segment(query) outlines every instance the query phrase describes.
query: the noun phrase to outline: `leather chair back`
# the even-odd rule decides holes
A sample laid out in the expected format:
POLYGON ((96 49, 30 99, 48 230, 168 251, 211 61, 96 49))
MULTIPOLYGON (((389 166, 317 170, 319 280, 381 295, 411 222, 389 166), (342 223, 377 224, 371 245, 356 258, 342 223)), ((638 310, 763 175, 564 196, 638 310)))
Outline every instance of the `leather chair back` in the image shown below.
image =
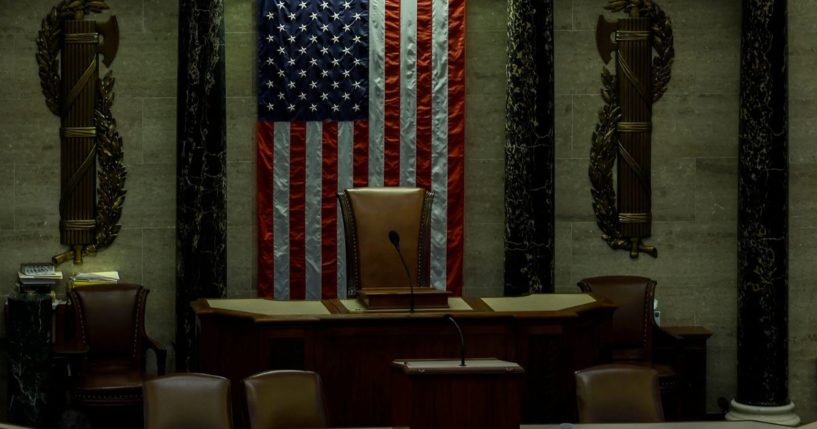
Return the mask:
POLYGON ((149 291, 140 285, 132 284, 118 284, 114 285, 93 285, 74 288, 69 294, 75 306, 76 323, 82 343, 88 346, 88 361, 112 360, 122 364, 128 362, 135 369, 144 366, 144 323, 146 299, 149 291))
POLYGON ((602 276, 582 279, 578 284, 579 288, 586 293, 592 292, 596 295, 607 298, 618 307, 612 316, 612 329, 610 346, 612 361, 652 361, 653 315, 653 305, 656 282, 648 278, 635 276, 602 276))
POLYGON ((310 371, 279 370, 265 372, 248 377, 244 381, 250 424, 251 429, 313 428, 326 428, 326 417, 321 380, 318 374, 310 371))
POLYGON ((232 427, 232 421, 230 401, 230 383, 228 379, 213 375, 194 373, 168 375, 144 382, 144 417, 146 429, 228 429, 232 427))
POLYGON ((430 212, 434 194, 420 188, 387 187, 383 188, 360 188, 348 189, 339 195, 345 229, 347 264, 347 294, 355 297, 359 288, 393 288, 408 287, 402 264, 389 238, 389 232, 393 230, 399 234, 401 251, 416 287, 428 287, 430 282, 429 260, 430 244, 430 212))
POLYGON ((579 423, 632 423, 663 422, 664 418, 658 383, 658 373, 649 367, 620 364, 609 364, 589 368, 575 372, 579 423))

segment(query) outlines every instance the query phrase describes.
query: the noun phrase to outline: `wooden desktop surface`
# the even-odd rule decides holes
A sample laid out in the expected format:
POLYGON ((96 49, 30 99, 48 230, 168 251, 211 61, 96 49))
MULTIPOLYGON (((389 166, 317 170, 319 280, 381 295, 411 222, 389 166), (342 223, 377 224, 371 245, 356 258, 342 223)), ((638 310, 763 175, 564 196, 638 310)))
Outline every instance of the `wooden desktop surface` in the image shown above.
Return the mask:
MULTIPOLYGON (((274 369, 302 369, 315 371, 321 375, 328 408, 329 424, 336 427, 387 426, 391 423, 392 385, 390 363, 397 359, 455 358, 459 356, 459 339, 455 328, 442 316, 453 314, 464 331, 467 358, 491 357, 517 363, 525 369, 522 405, 523 422, 554 422, 574 420, 575 399, 573 371, 600 363, 603 338, 615 306, 586 294, 550 294, 490 301, 477 298, 453 298, 455 307, 447 311, 389 312, 350 311, 351 303, 328 299, 320 302, 252 300, 197 300, 192 305, 198 319, 198 350, 196 370, 224 376, 240 387, 243 378, 262 371, 274 369)), ((239 389, 234 389, 234 410, 245 410, 239 389)), ((237 427, 243 427, 242 416, 237 416, 237 427)))

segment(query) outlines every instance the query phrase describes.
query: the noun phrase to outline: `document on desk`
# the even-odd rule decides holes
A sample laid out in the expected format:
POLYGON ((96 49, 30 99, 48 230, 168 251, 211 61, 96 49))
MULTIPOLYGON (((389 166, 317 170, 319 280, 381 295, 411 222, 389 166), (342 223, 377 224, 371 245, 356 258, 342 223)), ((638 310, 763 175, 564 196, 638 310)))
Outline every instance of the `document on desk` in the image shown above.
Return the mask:
POLYGON ((521 297, 508 297, 482 298, 483 302, 490 307, 493 311, 500 312, 535 311, 557 311, 566 309, 595 302, 595 299, 586 294, 548 294, 533 294, 521 297))
POLYGON ((296 300, 286 301, 280 301, 258 298, 251 298, 249 299, 207 299, 208 305, 213 308, 273 316, 312 315, 327 315, 331 312, 325 307, 321 301, 300 301, 296 300))

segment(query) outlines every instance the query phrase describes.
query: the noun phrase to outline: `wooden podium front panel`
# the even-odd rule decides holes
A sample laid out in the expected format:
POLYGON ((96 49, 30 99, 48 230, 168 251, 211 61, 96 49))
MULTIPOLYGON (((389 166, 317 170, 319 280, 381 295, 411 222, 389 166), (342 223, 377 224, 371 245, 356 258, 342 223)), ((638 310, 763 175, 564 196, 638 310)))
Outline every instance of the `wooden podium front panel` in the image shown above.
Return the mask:
MULTIPOLYGON (((443 318, 443 312, 340 314, 338 301, 327 301, 325 306, 333 311, 331 315, 269 316, 212 308, 203 299, 192 304, 198 319, 198 365, 194 370, 228 377, 235 387, 233 407, 238 429, 246 426, 246 407, 241 392, 241 380, 250 375, 270 369, 303 369, 317 371, 322 376, 330 427, 392 426, 391 411, 396 388, 392 384, 390 364, 396 359, 454 358, 459 355, 459 339, 455 328, 443 318)), ((488 357, 517 362, 525 369, 523 393, 519 403, 524 421, 534 423, 572 421, 575 413, 575 391, 572 380, 572 371, 601 362, 600 337, 615 307, 597 302, 562 311, 536 312, 493 312, 478 299, 466 298, 473 311, 452 312, 464 331, 467 358, 488 357)))

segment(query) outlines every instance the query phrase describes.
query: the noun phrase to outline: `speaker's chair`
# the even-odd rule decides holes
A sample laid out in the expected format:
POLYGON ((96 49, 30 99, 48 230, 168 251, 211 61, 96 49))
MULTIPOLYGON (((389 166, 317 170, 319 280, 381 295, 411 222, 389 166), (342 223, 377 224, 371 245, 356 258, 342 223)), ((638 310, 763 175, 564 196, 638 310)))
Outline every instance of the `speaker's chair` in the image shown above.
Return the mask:
POLYGON ((380 188, 360 188, 348 189, 338 195, 344 223, 347 264, 347 295, 354 298, 360 289, 407 287, 405 277, 394 273, 403 273, 404 269, 389 239, 390 230, 399 233, 401 250, 418 288, 429 287, 430 279, 429 265, 431 208, 434 194, 421 188, 384 187, 380 188))

